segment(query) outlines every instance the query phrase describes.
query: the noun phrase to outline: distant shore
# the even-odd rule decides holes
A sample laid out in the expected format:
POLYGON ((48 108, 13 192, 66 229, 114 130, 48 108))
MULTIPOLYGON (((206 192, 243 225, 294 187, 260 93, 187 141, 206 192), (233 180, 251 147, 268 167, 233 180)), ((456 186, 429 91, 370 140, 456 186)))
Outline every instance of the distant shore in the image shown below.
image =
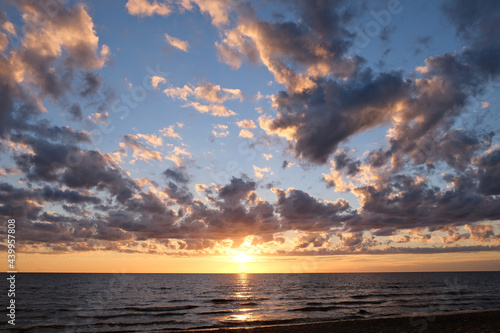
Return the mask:
POLYGON ((453 333, 457 332, 470 333, 479 333, 500 332, 500 310, 490 310, 488 311, 461 312, 446 314, 441 314, 417 315, 413 317, 384 318, 351 320, 319 323, 289 325, 271 326, 252 328, 238 328, 188 331, 192 333, 197 332, 222 332, 233 333, 237 332, 268 333, 362 333, 368 332, 373 333, 381 332, 389 333, 453 333))

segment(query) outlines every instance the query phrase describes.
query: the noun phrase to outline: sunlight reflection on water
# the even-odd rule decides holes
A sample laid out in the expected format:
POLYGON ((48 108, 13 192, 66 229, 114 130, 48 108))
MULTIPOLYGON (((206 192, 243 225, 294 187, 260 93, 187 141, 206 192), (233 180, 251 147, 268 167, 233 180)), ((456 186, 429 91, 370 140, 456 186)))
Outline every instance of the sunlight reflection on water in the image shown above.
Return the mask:
POLYGON ((225 321, 232 322, 247 322, 259 320, 260 316, 254 314, 255 309, 249 308, 244 301, 251 301, 254 297, 249 281, 249 277, 247 273, 241 273, 237 275, 236 287, 237 291, 235 291, 232 295, 235 299, 239 299, 244 302, 239 304, 238 303, 239 307, 235 311, 236 313, 230 315, 225 318, 224 317, 225 321))

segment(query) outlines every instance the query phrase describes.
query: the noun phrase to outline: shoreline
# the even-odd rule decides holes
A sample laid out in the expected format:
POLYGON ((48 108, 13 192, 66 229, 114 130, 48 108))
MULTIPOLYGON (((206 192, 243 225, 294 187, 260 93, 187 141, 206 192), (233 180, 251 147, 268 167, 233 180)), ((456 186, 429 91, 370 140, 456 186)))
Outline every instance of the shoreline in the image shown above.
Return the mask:
POLYGON ((463 311, 448 313, 415 314, 415 316, 392 317, 360 319, 284 325, 253 327, 240 327, 175 331, 175 332, 204 333, 210 332, 225 333, 245 332, 260 333, 320 333, 324 332, 347 333, 361 333, 368 332, 373 333, 380 332, 403 333, 418 333, 416 332, 435 333, 469 332, 473 333, 500 332, 500 309, 492 310, 463 311))

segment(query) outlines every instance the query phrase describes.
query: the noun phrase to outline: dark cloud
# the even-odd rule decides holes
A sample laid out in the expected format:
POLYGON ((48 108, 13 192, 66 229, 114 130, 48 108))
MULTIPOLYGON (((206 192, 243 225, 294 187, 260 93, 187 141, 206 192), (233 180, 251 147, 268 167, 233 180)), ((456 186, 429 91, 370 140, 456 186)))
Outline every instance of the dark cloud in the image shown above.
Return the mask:
POLYGON ((280 215, 287 229, 293 230, 326 231, 332 228, 340 226, 342 222, 350 217, 350 207, 348 202, 342 199, 335 202, 320 202, 303 191, 292 189, 286 191, 275 189, 274 191, 277 196, 277 211, 280 215))
POLYGON ((335 169, 339 171, 342 170, 349 176, 357 174, 360 170, 359 168, 362 162, 358 160, 356 161, 351 158, 346 151, 342 151, 334 156, 335 169))
POLYGON ((500 150, 497 149, 479 158, 474 163, 481 168, 478 170, 479 178, 478 192, 487 195, 500 195, 500 150))
POLYGON ((130 198, 138 188, 135 182, 123 174, 120 170, 113 166, 109 165, 108 159, 98 151, 88 150, 90 151, 76 151, 73 156, 75 163, 79 161, 77 165, 67 168, 62 176, 62 183, 70 187, 83 188, 91 188, 95 187, 99 189, 107 189, 119 202, 123 202, 130 198))
POLYGON ((409 175, 398 175, 385 180, 381 183, 381 187, 369 186, 360 187, 355 190, 362 198, 363 206, 363 213, 354 218, 346 224, 346 228, 351 231, 394 228, 399 229, 424 228, 434 228, 440 226, 458 226, 473 222, 488 220, 496 220, 500 218, 500 200, 494 196, 487 196, 477 192, 477 184, 473 172, 469 174, 462 174, 456 177, 450 176, 445 176, 445 180, 453 184, 451 188, 444 190, 429 184, 425 181, 409 175))
MULTIPOLYGON (((469 132, 462 130, 450 130, 443 135, 443 136, 436 148, 436 157, 443 160, 451 167, 460 170, 464 170, 471 162, 476 152, 488 148, 491 144, 491 139, 494 133, 489 133, 482 137, 482 138, 475 135, 475 133, 469 132)), ((429 155, 427 159, 431 159, 429 155)))
POLYGON ((337 149, 337 145, 353 135, 362 131, 388 122, 395 104, 407 97, 412 86, 411 82, 403 80, 399 72, 383 73, 375 77, 370 70, 366 70, 358 76, 343 84, 330 80, 319 82, 316 89, 300 93, 293 94, 282 92, 275 98, 279 114, 272 122, 271 127, 272 131, 284 130, 290 128, 295 128, 295 151, 298 156, 317 163, 326 163, 331 153, 337 149))
POLYGON ((228 203, 233 202, 237 202, 247 197, 247 196, 251 191, 255 191, 256 187, 256 183, 248 179, 238 178, 233 177, 230 181, 230 184, 223 187, 218 191, 218 197, 228 203))
POLYGON ((99 74, 94 74, 90 72, 84 74, 84 84, 82 89, 80 93, 81 96, 84 97, 90 96, 96 94, 100 87, 102 83, 102 79, 99 74))
POLYGON ((9 60, 4 57, 0 57, 0 65, 3 69, 0 73, 0 137, 4 137, 14 128, 24 127, 26 122, 31 120, 42 112, 33 96, 23 90, 21 86, 14 80, 10 65, 9 60))
POLYGON ((43 209, 42 203, 48 202, 56 204, 59 203, 84 204, 99 204, 102 200, 96 196, 90 195, 85 195, 73 190, 68 189, 64 190, 57 189, 46 186, 42 188, 34 189, 28 189, 18 188, 6 183, 0 183, 0 200, 3 204, 0 208, 0 215, 6 218, 15 217, 20 217, 31 220, 36 220, 43 209))
POLYGON ((498 32, 500 29, 500 23, 498 19, 498 14, 500 11, 500 2, 493 0, 472 1, 462 0, 454 1, 448 0, 441 3, 441 8, 444 13, 456 27, 457 34, 467 40, 471 41, 477 46, 490 45, 493 41, 498 42, 499 38, 498 32))
POLYGON ((193 194, 185 187, 180 187, 174 183, 173 182, 169 182, 168 187, 164 189, 164 192, 173 200, 179 204, 184 205, 190 204, 192 202, 193 198, 193 194))
POLYGON ((82 109, 81 109, 80 105, 75 103, 76 104, 71 105, 71 106, 68 111, 72 117, 72 120, 76 120, 78 121, 83 119, 82 109))
POLYGON ((78 130, 78 132, 72 128, 68 126, 58 127, 60 126, 53 126, 47 119, 43 119, 38 121, 36 125, 26 124, 25 130, 31 134, 55 142, 65 143, 69 144, 86 143, 91 143, 91 138, 88 132, 78 130))
POLYGON ((185 168, 179 168, 175 170, 168 168, 163 173, 167 179, 170 179, 177 183, 184 184, 189 182, 189 176, 187 173, 185 168))
POLYGON ((23 171, 28 179, 34 181, 56 181, 60 176, 59 171, 65 168, 70 157, 80 152, 80 149, 76 145, 52 143, 46 140, 36 139, 33 137, 20 137, 17 141, 17 137, 13 137, 13 141, 22 142, 30 145, 34 153, 24 153, 14 156, 14 159, 19 168, 23 171))
POLYGON ((45 186, 42 190, 43 199, 46 201, 65 201, 69 203, 75 204, 82 203, 89 203, 98 204, 102 201, 98 197, 86 195, 83 195, 76 191, 67 189, 63 191, 57 189, 53 189, 47 186, 45 186))

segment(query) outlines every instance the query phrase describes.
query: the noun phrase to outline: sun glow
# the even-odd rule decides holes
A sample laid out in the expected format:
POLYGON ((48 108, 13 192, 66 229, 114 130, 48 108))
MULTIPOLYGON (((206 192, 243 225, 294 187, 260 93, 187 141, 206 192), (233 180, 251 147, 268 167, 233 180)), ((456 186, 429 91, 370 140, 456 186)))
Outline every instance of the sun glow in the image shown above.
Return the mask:
POLYGON ((247 254, 243 252, 238 252, 232 257, 232 261, 235 262, 242 263, 246 263, 250 261, 251 261, 252 257, 247 254))

